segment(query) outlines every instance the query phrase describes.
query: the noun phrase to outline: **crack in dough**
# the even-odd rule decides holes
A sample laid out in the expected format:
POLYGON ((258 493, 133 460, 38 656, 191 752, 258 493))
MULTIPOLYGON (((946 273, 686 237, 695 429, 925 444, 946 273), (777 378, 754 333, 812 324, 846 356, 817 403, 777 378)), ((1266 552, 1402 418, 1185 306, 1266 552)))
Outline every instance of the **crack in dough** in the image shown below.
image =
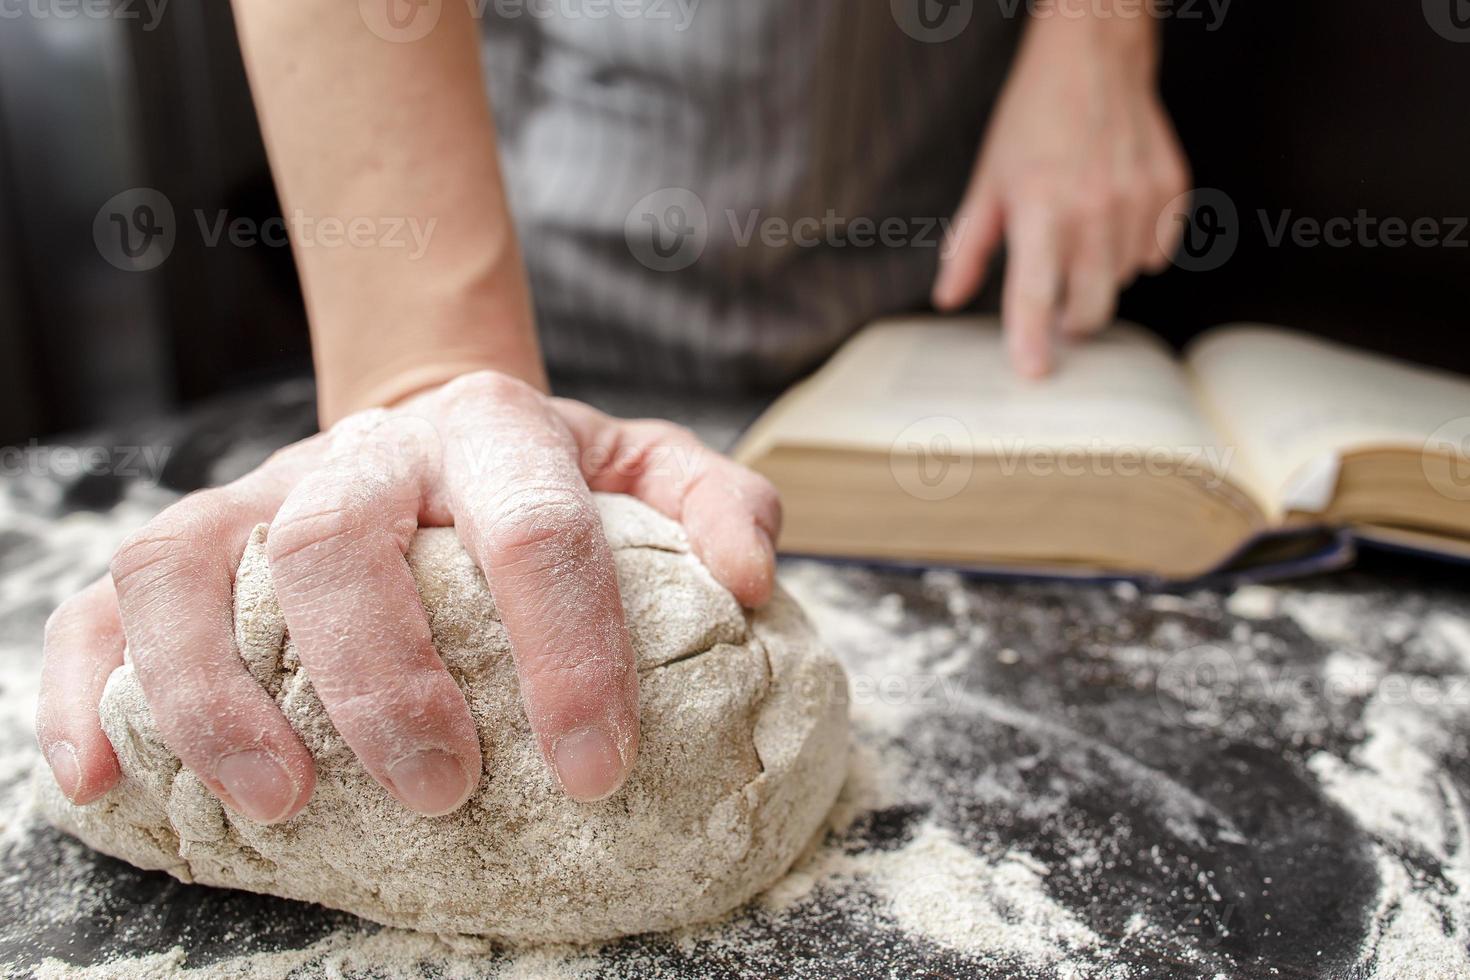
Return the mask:
POLYGON ((450 527, 420 530, 407 556, 440 655, 461 688, 479 727, 486 771, 468 804, 447 817, 427 818, 406 811, 369 776, 334 730, 298 661, 270 584, 262 525, 250 539, 236 580, 235 636, 246 665, 281 708, 317 761, 318 786, 309 806, 285 825, 261 826, 222 806, 162 743, 130 665, 110 678, 101 708, 104 729, 117 749, 125 780, 99 803, 79 808, 68 803, 42 771, 36 775, 37 804, 51 821, 104 853, 186 880, 264 892, 344 909, 383 924, 515 943, 591 942, 718 918, 775 882, 819 831, 842 783, 848 741, 845 676, 784 592, 758 613, 745 613, 691 553, 681 527, 628 497, 597 496, 615 562, 640 676, 642 737, 639 760, 622 791, 599 804, 577 804, 563 797, 541 759, 519 699, 509 642, 483 578, 450 527))

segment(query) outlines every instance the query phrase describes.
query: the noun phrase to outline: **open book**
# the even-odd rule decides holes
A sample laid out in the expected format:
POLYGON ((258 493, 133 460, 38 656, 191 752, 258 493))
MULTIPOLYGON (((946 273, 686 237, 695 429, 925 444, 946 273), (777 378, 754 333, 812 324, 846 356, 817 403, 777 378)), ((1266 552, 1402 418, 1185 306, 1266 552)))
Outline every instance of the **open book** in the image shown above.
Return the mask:
POLYGON ((862 331, 814 375, 788 392, 757 421, 735 451, 738 459, 770 478, 782 492, 786 516, 782 547, 791 552, 1075 575, 1125 575, 1183 581, 1248 562, 1289 563, 1321 551, 1333 528, 1419 550, 1470 557, 1470 380, 1366 354, 1283 329, 1255 326, 1220 327, 1198 339, 1180 362, 1159 339, 1137 327, 1120 325, 1084 345, 1067 348, 1053 377, 1031 382, 1013 375, 994 319, 919 318, 878 322, 862 331))

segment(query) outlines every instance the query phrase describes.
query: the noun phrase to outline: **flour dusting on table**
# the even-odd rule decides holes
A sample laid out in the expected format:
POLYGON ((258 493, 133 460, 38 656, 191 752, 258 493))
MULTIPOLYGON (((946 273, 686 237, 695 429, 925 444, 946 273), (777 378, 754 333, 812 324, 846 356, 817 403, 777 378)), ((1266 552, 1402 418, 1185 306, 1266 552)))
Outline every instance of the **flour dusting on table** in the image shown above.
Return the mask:
POLYGON ((1454 589, 1393 587, 1356 574, 1291 586, 1157 596, 1136 588, 972 581, 951 573, 905 574, 805 561, 783 562, 783 578, 851 673, 855 738, 846 785, 824 840, 769 892, 723 923, 591 949, 496 950, 366 925, 345 915, 255 896, 181 886, 107 860, 28 818, 25 782, 37 756, 31 733, 41 622, 56 603, 101 571, 119 539, 167 497, 134 489, 110 510, 53 518, 45 484, 0 497, 0 714, 0 970, 44 977, 370 977, 849 976, 1264 977, 1278 976, 1455 977, 1470 973, 1470 837, 1464 796, 1470 775, 1470 602, 1454 589))

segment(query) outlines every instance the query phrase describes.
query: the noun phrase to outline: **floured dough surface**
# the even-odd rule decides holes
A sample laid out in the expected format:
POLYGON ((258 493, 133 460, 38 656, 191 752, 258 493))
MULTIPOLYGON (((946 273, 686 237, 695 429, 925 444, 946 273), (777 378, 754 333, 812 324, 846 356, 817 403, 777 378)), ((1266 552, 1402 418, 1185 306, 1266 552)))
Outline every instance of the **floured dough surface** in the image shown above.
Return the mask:
POLYGON ((285 825, 261 826, 221 805, 161 742, 131 666, 113 673, 101 704, 102 724, 119 757, 125 779, 104 798, 86 807, 71 806, 43 773, 37 779, 38 804, 51 821, 104 853, 193 882, 259 891, 343 909, 385 924, 451 935, 478 935, 508 942, 590 942, 715 918, 741 904, 779 878, 817 831, 840 786, 847 749, 845 681, 839 664, 823 649, 799 609, 782 592, 758 614, 743 611, 690 552, 680 527, 629 497, 599 496, 640 672, 642 748, 625 788, 600 804, 578 804, 563 797, 539 754, 521 705, 507 636, 485 582, 451 529, 424 529, 414 539, 408 557, 440 656, 463 690, 480 732, 486 770, 474 796, 457 812, 433 819, 408 812, 370 777, 332 726, 299 663, 274 595, 264 554, 265 527, 257 528, 241 563, 235 595, 235 639, 250 671, 276 700, 317 761, 318 783, 309 806, 285 825))

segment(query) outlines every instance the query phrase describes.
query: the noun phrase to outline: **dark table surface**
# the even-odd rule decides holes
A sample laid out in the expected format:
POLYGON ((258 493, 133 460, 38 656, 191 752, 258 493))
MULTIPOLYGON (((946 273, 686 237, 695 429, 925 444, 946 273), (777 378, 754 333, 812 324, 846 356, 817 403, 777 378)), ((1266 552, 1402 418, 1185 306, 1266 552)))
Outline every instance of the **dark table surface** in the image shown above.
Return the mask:
MULTIPOLYGON (((182 491, 232 477, 313 427, 310 386, 293 382, 236 396, 175 419, 73 441, 106 451, 106 473, 85 474, 71 457, 37 445, 0 459, 0 965, 14 975, 166 976, 189 970, 220 976, 665 976, 1456 977, 1470 974, 1470 590, 1460 569, 1376 559, 1355 571, 1289 585, 1171 595, 1128 586, 1004 582, 785 559, 781 574, 851 671, 855 747, 849 782, 826 843, 768 897, 717 925, 590 950, 510 952, 449 946, 309 905, 180 883, 95 854, 28 816, 29 782, 37 756, 30 731, 43 620, 58 601, 101 572, 119 539, 182 491)), ((752 406, 699 406, 587 392, 609 410, 678 416, 724 446, 752 406)))

